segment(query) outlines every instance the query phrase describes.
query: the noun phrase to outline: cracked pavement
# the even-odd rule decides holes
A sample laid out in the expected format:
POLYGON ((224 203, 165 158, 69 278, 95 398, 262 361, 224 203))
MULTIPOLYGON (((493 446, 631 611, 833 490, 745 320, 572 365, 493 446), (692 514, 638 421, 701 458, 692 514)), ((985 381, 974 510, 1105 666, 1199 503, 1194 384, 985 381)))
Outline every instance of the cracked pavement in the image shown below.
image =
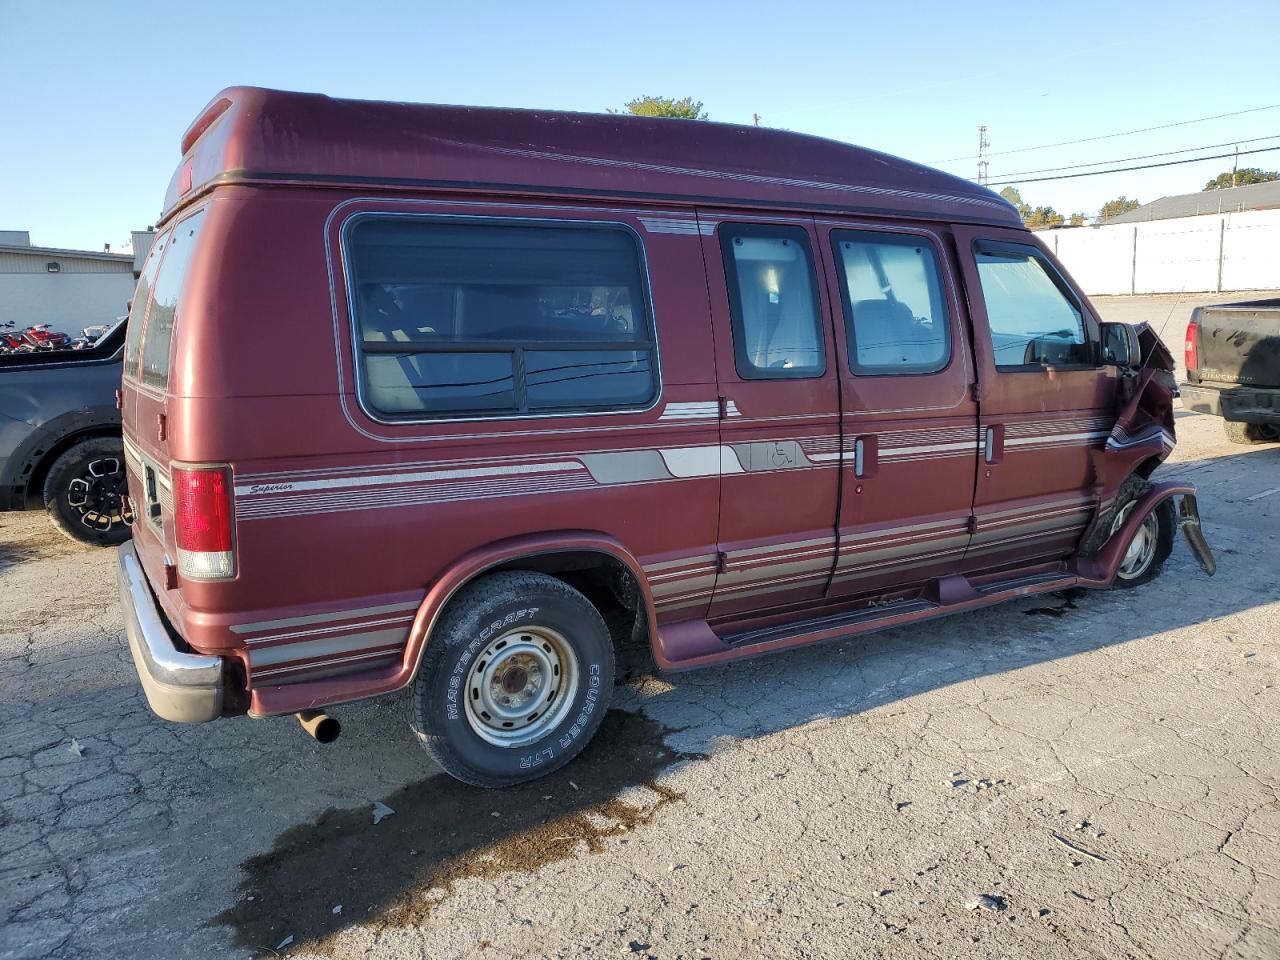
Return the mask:
MULTIPOLYGON (((0 514, 0 958, 406 957, 539 956, 997 958, 1274 958, 1280 955, 1280 769, 1275 738, 1280 652, 1280 492, 1280 445, 1230 446, 1215 419, 1179 414, 1179 449, 1157 476, 1194 479, 1220 572, 1210 581, 1179 542, 1162 578, 1138 591, 1039 596, 959 617, 698 672, 661 677, 638 654, 614 704, 660 724, 667 749, 681 755, 649 782, 622 777, 606 797, 590 779, 611 760, 607 747, 511 800, 492 792, 450 793, 410 736, 403 697, 338 709, 345 733, 332 747, 310 742, 291 720, 231 720, 195 727, 169 726, 150 715, 134 678, 115 596, 113 555, 64 542, 40 514, 0 514), (323 914, 347 900, 326 933, 283 926, 271 941, 238 946, 235 929, 216 918, 262 892, 243 863, 271 851, 287 830, 306 840, 324 812, 365 809, 408 790, 418 799, 366 835, 416 816, 486 869, 453 870, 447 883, 397 888, 401 907, 354 909, 366 882, 340 862, 314 884, 323 914), (575 826, 536 845, 525 840, 546 801, 575 826), (458 835, 458 803, 494 813, 491 833, 458 835)), ((418 855, 389 844, 386 857, 418 855)))

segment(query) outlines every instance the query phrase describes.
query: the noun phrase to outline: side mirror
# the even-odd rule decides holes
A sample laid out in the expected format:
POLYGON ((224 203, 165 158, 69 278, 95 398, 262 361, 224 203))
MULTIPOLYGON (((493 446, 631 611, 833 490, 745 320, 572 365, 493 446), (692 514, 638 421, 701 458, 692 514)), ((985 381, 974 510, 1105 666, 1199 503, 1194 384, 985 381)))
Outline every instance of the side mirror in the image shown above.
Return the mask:
POLYGON ((1141 348, 1136 328, 1128 324, 1103 322, 1101 326, 1102 352, 1103 363, 1126 367, 1137 367, 1141 365, 1141 348))

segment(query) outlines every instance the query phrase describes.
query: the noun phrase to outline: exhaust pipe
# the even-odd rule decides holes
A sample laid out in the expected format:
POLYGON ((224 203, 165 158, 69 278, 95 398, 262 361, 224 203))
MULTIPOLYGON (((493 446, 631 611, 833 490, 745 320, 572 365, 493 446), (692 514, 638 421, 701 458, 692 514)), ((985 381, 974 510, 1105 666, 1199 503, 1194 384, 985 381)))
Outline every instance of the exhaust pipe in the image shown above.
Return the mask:
POLYGON ((322 711, 310 710, 297 713, 296 717, 305 732, 318 742, 324 744, 332 743, 338 739, 341 729, 339 721, 329 716, 322 711))

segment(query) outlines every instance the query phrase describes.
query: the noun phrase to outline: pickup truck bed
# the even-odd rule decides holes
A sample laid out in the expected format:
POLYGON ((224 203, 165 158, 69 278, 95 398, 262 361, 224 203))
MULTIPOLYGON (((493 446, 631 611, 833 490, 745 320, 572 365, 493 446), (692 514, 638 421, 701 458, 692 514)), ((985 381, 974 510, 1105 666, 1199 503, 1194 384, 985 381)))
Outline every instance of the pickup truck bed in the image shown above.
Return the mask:
POLYGON ((1227 425, 1227 435, 1233 440, 1246 443, 1280 440, 1280 298, 1198 307, 1193 313, 1186 332, 1187 381, 1180 389, 1184 407, 1195 412, 1222 417, 1227 425))

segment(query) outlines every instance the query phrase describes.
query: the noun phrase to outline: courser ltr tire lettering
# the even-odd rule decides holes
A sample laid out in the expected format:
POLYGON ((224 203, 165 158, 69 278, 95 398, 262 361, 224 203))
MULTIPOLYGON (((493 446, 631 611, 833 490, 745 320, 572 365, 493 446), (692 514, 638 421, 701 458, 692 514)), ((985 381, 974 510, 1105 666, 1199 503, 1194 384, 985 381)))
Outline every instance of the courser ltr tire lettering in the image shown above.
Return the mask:
POLYGON ((451 601, 429 637, 413 689, 411 726, 423 747, 448 774, 467 783, 484 787, 501 787, 536 779, 562 767, 581 751, 597 731, 612 696, 615 666, 611 637, 599 613, 583 594, 552 576, 534 572, 512 571, 487 575, 465 586, 451 601), (576 659, 577 678, 570 706, 556 724, 532 742, 509 746, 497 745, 478 733, 467 709, 467 682, 479 657, 492 651, 494 640, 510 633, 519 638, 521 627, 553 633, 562 639, 576 659))

